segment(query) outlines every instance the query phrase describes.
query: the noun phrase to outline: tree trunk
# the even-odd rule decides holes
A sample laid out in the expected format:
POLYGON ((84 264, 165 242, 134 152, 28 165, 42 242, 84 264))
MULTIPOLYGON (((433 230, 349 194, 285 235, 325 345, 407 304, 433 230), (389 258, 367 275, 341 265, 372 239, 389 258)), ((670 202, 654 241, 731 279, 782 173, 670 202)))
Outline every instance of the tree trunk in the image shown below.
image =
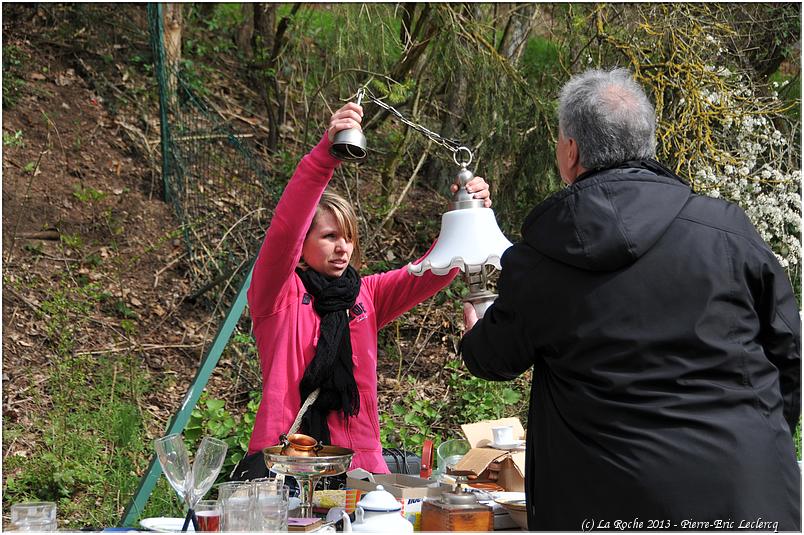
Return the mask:
MULTIPOLYGON (((399 166, 410 143, 413 132, 411 128, 405 125, 403 138, 387 160, 382 173, 381 182, 381 194, 384 203, 391 203, 394 199, 394 192, 397 188, 398 181, 396 177, 399 166)), ((418 116, 419 100, 421 93, 421 88, 417 88, 411 109, 411 114, 410 119, 415 122, 418 116)))
MULTIPOLYGON (((400 36, 404 49, 400 59, 388 75, 391 79, 401 83, 412 73, 419 73, 427 57, 426 52, 433 38, 439 30, 439 26, 435 22, 431 7, 425 3, 407 3, 403 5, 400 36), (415 16, 418 7, 418 17, 415 16)), ((364 131, 371 130, 383 122, 389 114, 386 110, 378 109, 379 111, 364 113, 363 126, 364 131)))
MULTIPOLYGON (((445 111, 440 131, 440 135, 445 138, 453 138, 459 131, 465 115, 467 103, 467 92, 468 80, 464 69, 459 68, 454 70, 454 77, 446 88, 445 111)), ((444 165, 441 159, 430 158, 424 176, 425 181, 432 187, 439 189, 452 183, 458 170, 453 166, 444 165)), ((478 3, 463 6, 468 19, 476 19, 479 14, 478 3)))
POLYGON ((167 82, 170 94, 175 96, 178 90, 176 76, 181 58, 182 35, 183 19, 183 4, 179 3, 165 3, 163 6, 163 20, 165 55, 167 82))
POLYGON ((275 93, 276 87, 274 83, 276 77, 274 61, 272 56, 276 35, 276 14, 277 4, 269 3, 253 3, 254 22, 253 43, 257 82, 259 90, 265 104, 269 130, 267 145, 270 152, 276 151, 278 144, 278 134, 279 122, 278 107, 282 101, 275 93))
POLYGON ((213 17, 218 2, 202 2, 195 4, 199 14, 202 19, 205 20, 213 17))
POLYGON ((257 86, 266 106, 266 112, 269 123, 269 131, 267 147, 271 153, 277 150, 279 138, 279 129, 284 120, 284 99, 279 82, 277 70, 279 56, 287 40, 286 32, 292 19, 302 4, 296 2, 288 16, 284 17, 277 23, 276 15, 278 4, 270 3, 254 3, 253 8, 254 17, 253 22, 254 29, 252 42, 254 55, 252 64, 257 86))
POLYGON ((509 14, 509 16, 498 51, 503 56, 509 59, 512 65, 516 66, 523 55, 528 38, 536 20, 537 14, 537 4, 531 3, 520 3, 514 5, 509 14))
POLYGON ((253 58, 253 53, 252 42, 254 31, 254 10, 251 4, 245 3, 241 3, 241 12, 244 19, 242 24, 236 31, 234 40, 238 50, 242 53, 244 57, 249 59, 253 58))

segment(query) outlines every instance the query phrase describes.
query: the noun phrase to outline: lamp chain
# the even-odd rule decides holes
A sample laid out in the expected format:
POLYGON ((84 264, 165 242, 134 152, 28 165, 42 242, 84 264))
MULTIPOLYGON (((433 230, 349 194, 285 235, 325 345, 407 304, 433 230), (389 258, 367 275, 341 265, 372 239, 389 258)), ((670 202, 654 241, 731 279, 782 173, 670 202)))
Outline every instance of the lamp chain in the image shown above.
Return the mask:
POLYGON ((423 134, 435 143, 447 149, 453 153, 453 158, 456 163, 463 166, 469 165, 473 158, 473 153, 469 148, 460 144, 457 140, 446 138, 408 119, 397 110, 388 104, 380 100, 373 95, 366 85, 357 91, 357 104, 359 105, 364 96, 367 96, 370 101, 382 108, 388 111, 396 117, 403 123, 423 134), (468 160, 459 162, 458 157, 459 152, 466 152, 468 155, 468 160))

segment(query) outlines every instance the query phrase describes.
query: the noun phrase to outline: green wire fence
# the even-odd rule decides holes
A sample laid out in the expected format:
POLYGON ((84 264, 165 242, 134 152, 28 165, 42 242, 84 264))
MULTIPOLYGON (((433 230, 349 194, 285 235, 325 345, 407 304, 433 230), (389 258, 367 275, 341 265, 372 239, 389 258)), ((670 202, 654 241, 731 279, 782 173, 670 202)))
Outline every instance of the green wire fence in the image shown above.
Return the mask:
POLYGON ((160 97, 162 152, 162 166, 165 198, 173 207, 182 227, 195 291, 191 297, 197 297, 212 289, 236 288, 242 280, 244 268, 255 254, 267 228, 278 193, 270 174, 255 156, 257 135, 252 131, 234 131, 230 120, 224 117, 193 88, 190 71, 167 64, 160 4, 148 4, 148 18, 160 97))
MULTIPOLYGON (((182 226, 195 288, 194 296, 199 296, 214 289, 222 301, 231 302, 185 396, 179 409, 168 422, 166 434, 182 432, 227 344, 243 315, 252 262, 272 215, 273 200, 278 198, 277 186, 270 181, 271 176, 257 160, 255 146, 247 143, 255 134, 234 131, 226 120, 194 90, 182 71, 167 65, 163 38, 162 5, 150 3, 148 7, 148 20, 160 98, 162 165, 165 200, 171 203, 182 226)), ((161 473, 159 463, 154 455, 121 519, 121 526, 132 526, 142 511, 161 473)))

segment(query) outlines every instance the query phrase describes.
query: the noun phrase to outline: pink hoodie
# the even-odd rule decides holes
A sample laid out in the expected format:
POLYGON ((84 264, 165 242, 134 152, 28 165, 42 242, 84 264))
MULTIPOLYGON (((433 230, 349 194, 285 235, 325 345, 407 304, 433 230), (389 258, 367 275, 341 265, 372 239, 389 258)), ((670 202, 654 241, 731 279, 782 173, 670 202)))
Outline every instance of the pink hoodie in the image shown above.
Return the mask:
MULTIPOLYGON (((318 145, 302 159, 279 201, 255 264, 248 299, 262 370, 263 393, 249 447, 249 454, 279 443, 279 434, 288 432, 301 405, 299 384, 306 368, 314 356, 319 333, 319 319, 300 279, 294 271, 301 257, 303 243, 321 196, 339 162, 328 153, 330 142, 325 134, 318 145)), ((359 393, 360 411, 356 417, 344 419, 340 413, 332 412, 328 419, 332 444, 355 450, 351 468, 359 467, 374 473, 388 473, 381 449, 377 400, 377 331, 400 315, 444 288, 454 279, 457 269, 446 276, 436 276, 429 272, 420 277, 413 276, 403 268, 363 277, 359 294, 350 315, 350 329, 355 377, 359 393)))

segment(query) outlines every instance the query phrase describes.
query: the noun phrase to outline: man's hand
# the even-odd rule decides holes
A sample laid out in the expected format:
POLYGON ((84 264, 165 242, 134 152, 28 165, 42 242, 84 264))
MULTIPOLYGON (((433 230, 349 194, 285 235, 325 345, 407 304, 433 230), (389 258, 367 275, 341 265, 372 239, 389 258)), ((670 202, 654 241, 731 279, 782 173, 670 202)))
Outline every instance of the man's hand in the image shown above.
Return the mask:
POLYGON ((471 303, 467 302, 463 302, 464 314, 464 321, 465 323, 464 336, 470 331, 478 320, 478 317, 474 307, 471 303))
MULTIPOLYGON (((478 199, 483 199, 486 208, 490 208, 492 203, 490 197, 489 186, 482 177, 476 176, 466 184, 465 188, 468 193, 473 194, 473 198, 478 199)), ((452 193, 456 193, 458 190, 458 185, 453 183, 450 187, 452 193)))

